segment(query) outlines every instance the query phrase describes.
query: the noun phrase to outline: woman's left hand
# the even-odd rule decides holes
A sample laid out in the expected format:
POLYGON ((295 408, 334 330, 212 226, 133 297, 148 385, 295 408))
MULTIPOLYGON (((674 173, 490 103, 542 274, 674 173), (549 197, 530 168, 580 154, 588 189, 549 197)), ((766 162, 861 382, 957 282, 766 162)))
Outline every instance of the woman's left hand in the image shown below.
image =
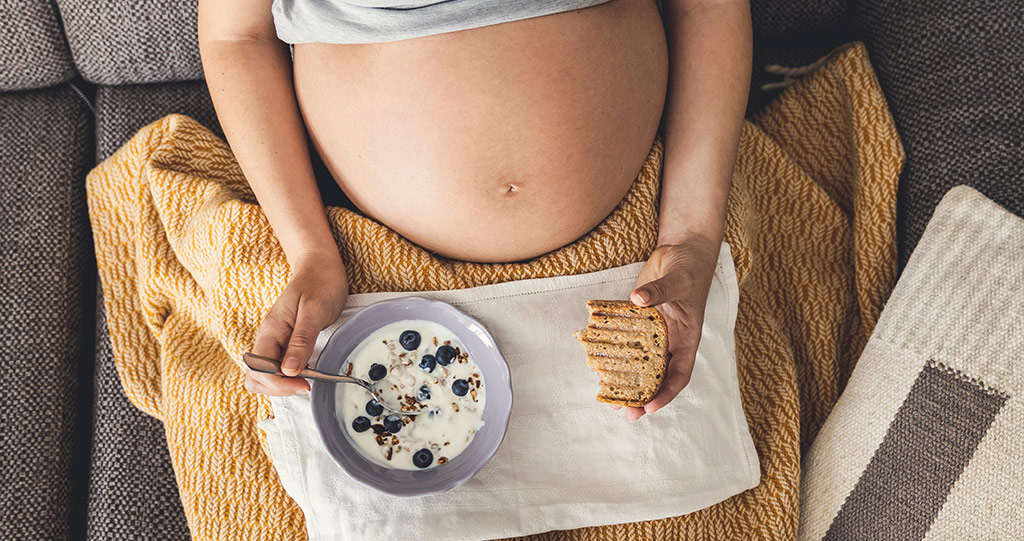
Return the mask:
POLYGON ((656 306, 666 321, 668 333, 668 363, 665 376, 660 391, 643 407, 626 407, 626 417, 631 423, 646 413, 653 413, 673 400, 689 382, 701 334, 705 307, 716 267, 721 242, 712 239, 686 238, 673 243, 658 245, 641 271, 630 299, 637 306, 656 306))

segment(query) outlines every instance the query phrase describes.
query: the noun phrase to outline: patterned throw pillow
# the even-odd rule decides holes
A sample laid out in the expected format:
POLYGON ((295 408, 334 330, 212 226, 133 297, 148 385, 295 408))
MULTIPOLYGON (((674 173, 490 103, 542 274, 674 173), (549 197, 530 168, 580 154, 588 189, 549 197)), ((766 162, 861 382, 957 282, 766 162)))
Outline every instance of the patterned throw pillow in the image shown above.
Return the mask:
POLYGON ((1024 539, 1024 265, 1024 222, 966 186, 951 189, 941 202, 891 296, 848 385, 804 460, 801 488, 800 540, 1024 539))

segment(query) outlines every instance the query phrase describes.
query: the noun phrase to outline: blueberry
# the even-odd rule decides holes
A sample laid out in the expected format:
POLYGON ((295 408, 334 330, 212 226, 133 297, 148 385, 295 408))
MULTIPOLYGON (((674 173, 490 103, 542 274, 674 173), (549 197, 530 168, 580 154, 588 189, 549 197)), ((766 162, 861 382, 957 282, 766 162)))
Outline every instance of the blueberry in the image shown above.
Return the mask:
POLYGON ((402 420, 399 416, 393 415, 389 415, 384 419, 383 424, 385 428, 388 432, 392 434, 396 434, 400 431, 403 426, 402 420))
POLYGON ((363 432, 369 429, 371 422, 367 417, 363 416, 359 416, 354 419, 352 423, 352 428, 357 432, 363 432))
POLYGON ((366 403, 365 408, 366 413, 372 417, 377 417, 383 413, 383 406, 378 403, 375 399, 372 399, 366 403))
POLYGON ((429 373, 433 371, 437 364, 435 356, 427 354, 422 357, 419 363, 419 367, 425 371, 429 373))
POLYGON ((400 336, 399 341, 403 348, 409 351, 415 350, 419 347, 421 340, 420 334, 416 331, 412 330, 403 331, 400 336))
POLYGON ((431 396, 429 388, 427 385, 422 385, 417 391, 416 397, 418 401, 423 402, 429 400, 431 396))
POLYGON ((369 375, 372 380, 376 381, 381 379, 385 377, 387 373, 387 368, 381 364, 375 363, 371 365, 369 371, 369 375))
POLYGON ((437 363, 443 366, 449 366, 456 357, 455 349, 449 345, 441 345, 436 352, 437 363))
POLYGON ((413 464, 420 468, 426 468, 431 465, 433 461, 433 457, 432 452, 428 449, 424 448, 414 453, 413 458, 413 464))
POLYGON ((467 381, 463 379, 458 379, 453 382, 451 387, 454 394, 458 396, 464 396, 468 393, 469 389, 469 385, 467 381))

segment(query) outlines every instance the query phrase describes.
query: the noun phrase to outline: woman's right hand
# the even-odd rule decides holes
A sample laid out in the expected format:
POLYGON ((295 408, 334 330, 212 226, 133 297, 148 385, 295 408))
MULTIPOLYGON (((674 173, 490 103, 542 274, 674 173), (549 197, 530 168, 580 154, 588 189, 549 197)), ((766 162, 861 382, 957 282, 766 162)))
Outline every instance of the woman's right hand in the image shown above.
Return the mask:
MULTIPOLYGON (((306 365, 311 355, 319 332, 337 320, 343 309, 347 298, 348 286, 344 266, 339 255, 335 253, 302 258, 294 265, 292 278, 278 299, 268 312, 256 333, 252 353, 276 359, 282 359, 282 373, 291 376, 297 375, 306 365)), ((250 392, 275 396, 286 396, 301 392, 309 392, 309 384, 304 378, 291 378, 247 370, 245 380, 245 388, 250 392)))

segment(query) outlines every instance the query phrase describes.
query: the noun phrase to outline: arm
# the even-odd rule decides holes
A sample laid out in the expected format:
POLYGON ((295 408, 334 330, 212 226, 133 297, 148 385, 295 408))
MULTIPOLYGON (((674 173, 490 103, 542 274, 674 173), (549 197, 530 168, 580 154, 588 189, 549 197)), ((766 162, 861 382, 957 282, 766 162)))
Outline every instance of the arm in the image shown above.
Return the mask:
POLYGON ((665 144, 658 244, 638 278, 631 300, 640 306, 658 306, 668 324, 669 363, 661 390, 644 408, 627 408, 627 418, 632 421, 669 403, 689 382, 701 333, 704 312, 724 232, 726 204, 738 148, 749 86, 752 57, 752 34, 748 0, 665 0, 664 20, 669 49, 669 78, 664 119, 665 144))
MULTIPOLYGON (((306 365, 318 332, 336 319, 344 305, 347 283, 340 254, 334 241, 312 170, 303 122, 295 98, 288 46, 276 38, 271 11, 272 0, 199 0, 199 46, 207 82, 216 112, 235 156, 286 255, 293 277, 257 332, 253 353, 283 359, 283 373, 294 375, 306 365)), ((252 391, 286 395, 309 388, 305 380, 248 374, 245 385, 252 391)))
POLYGON ((726 202, 737 152, 751 76, 752 44, 749 2, 745 0, 731 1, 665 0, 665 24, 669 45, 670 64, 669 83, 664 119, 665 151, 659 234, 659 244, 675 244, 694 236, 709 237, 716 245, 720 244, 724 227, 726 202))
POLYGON ((199 6, 199 44, 206 79, 216 111, 232 150, 264 211, 291 265, 295 266, 305 257, 337 252, 312 170, 304 127, 295 98, 288 47, 277 39, 271 14, 271 0, 201 0, 199 6))

